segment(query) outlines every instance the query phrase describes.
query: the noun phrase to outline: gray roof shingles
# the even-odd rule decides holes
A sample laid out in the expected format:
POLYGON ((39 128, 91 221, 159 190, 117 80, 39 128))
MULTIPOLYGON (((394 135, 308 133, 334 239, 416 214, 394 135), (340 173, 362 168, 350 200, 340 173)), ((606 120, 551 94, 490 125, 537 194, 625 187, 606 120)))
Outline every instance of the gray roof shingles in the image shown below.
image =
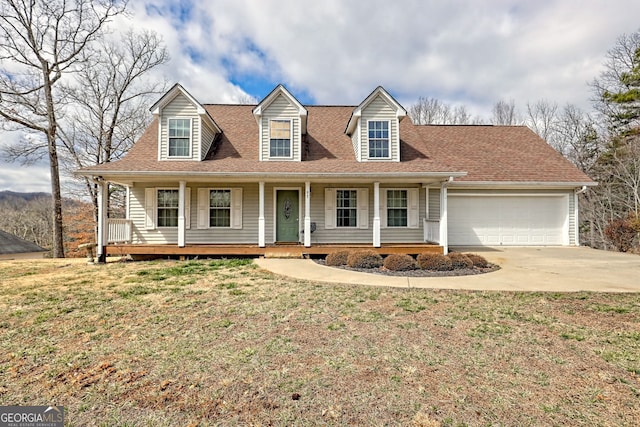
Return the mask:
POLYGON ((23 253, 46 252, 47 250, 34 243, 27 241, 7 232, 0 230, 0 255, 6 255, 23 253))

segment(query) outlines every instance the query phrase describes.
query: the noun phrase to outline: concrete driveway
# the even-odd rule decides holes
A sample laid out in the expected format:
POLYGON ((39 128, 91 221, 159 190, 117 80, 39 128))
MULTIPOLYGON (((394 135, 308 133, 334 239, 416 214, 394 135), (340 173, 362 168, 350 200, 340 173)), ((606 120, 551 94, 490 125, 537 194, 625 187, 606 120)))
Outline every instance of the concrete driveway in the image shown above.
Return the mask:
POLYGON ((300 279, 324 282, 412 288, 482 290, 503 291, 540 291, 563 292, 588 291, 599 292, 640 292, 640 256, 628 254, 602 251, 584 247, 499 247, 494 248, 457 248, 461 251, 479 253, 488 260, 501 266, 499 271, 481 275, 454 277, 417 278, 409 277, 396 277, 348 271, 320 265, 311 260, 291 259, 260 259, 256 261, 259 266, 274 273, 300 279))

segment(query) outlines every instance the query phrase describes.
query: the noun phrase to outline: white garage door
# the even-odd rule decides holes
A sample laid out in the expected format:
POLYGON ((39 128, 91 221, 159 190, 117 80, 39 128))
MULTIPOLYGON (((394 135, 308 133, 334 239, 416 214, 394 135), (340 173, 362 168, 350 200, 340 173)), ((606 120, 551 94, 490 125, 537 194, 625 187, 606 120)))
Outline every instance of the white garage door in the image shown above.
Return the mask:
POLYGON ((568 200, 566 196, 473 196, 448 194, 448 236, 450 245, 558 245, 568 244, 568 200))

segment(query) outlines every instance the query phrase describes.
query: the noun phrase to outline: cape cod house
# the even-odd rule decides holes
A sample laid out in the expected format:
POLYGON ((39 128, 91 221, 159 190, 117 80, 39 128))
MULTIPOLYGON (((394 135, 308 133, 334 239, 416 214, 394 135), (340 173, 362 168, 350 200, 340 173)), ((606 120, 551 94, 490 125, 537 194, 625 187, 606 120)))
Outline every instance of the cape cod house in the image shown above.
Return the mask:
POLYGON ((115 254, 262 254, 284 245, 301 253, 326 253, 336 246, 364 246, 386 251, 422 252, 430 248, 446 252, 450 245, 579 245, 577 194, 593 182, 525 126, 415 126, 404 109, 384 88, 378 87, 357 106, 304 106, 281 84, 257 105, 203 105, 177 83, 150 108, 156 119, 122 160, 81 169, 76 173, 93 178, 101 190, 98 235, 98 255, 115 254), (111 219, 106 216, 107 183, 117 183, 127 187, 127 219, 111 219))

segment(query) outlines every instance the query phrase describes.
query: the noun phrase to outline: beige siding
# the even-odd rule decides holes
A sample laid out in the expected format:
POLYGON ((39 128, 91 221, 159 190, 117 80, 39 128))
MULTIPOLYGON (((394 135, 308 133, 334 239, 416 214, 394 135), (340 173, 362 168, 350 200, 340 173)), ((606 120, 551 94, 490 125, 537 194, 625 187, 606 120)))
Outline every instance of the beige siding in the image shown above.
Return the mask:
POLYGON ((362 160, 361 143, 361 133, 360 129, 361 127, 361 123, 359 120, 356 128, 351 137, 352 144, 354 149, 354 152, 356 160, 360 161, 362 160))
POLYGON ((164 160, 168 159, 168 120, 171 118, 192 118, 191 125, 191 139, 192 143, 189 160, 199 160, 198 155, 199 151, 200 131, 199 120, 196 107, 182 94, 178 94, 162 111, 161 119, 160 150, 160 159, 164 160))
POLYGON ((576 198, 572 191, 569 195, 569 245, 576 245, 580 242, 577 241, 578 237, 576 234, 576 221, 575 208, 576 208, 575 204, 576 198))
POLYGON ((390 151, 391 161, 400 161, 399 136, 399 123, 396 114, 396 110, 390 106, 379 96, 368 104, 362 112, 362 116, 360 120, 360 148, 362 155, 362 161, 368 160, 368 120, 384 120, 389 121, 390 151))
POLYGON ((209 150, 216 135, 216 131, 211 128, 203 123, 202 130, 201 147, 200 160, 203 160, 207 154, 209 150))
POLYGON ((441 192, 440 188, 429 188, 429 220, 440 220, 440 192, 441 192))
MULTIPOLYGON (((264 111, 262 118, 261 153, 264 160, 269 159, 269 144, 270 140, 269 133, 269 124, 270 120, 285 119, 290 119, 292 127, 291 135, 292 139, 292 160, 301 161, 301 134, 299 110, 282 95, 279 95, 264 111)), ((289 159, 275 158, 278 160, 287 160, 289 159)))

